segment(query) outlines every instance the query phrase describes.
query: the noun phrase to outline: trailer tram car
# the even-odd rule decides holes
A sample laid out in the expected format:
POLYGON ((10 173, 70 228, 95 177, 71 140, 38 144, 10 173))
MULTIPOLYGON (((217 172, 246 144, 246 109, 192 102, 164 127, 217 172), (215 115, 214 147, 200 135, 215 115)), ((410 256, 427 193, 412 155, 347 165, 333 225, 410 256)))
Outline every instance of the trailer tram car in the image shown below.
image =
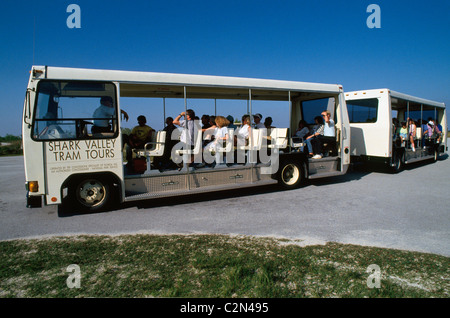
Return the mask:
POLYGON ((445 104, 416 97, 386 89, 373 89, 345 93, 351 129, 351 161, 382 162, 386 164, 395 172, 401 171, 405 164, 426 160, 436 161, 440 155, 447 151, 447 120, 445 104))

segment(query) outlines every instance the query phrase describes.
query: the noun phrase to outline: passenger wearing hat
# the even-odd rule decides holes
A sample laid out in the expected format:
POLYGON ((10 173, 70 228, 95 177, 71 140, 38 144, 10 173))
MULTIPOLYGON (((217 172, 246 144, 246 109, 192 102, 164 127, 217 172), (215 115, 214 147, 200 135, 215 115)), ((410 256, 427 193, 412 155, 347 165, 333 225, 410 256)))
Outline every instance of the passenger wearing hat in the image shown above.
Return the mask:
POLYGON ((108 118, 113 118, 115 115, 115 111, 113 103, 113 100, 111 96, 103 96, 100 100, 100 106, 94 111, 93 115, 94 121, 94 125, 92 128, 92 133, 111 132, 111 127, 110 122, 108 118))
POLYGON ((434 123, 430 120, 427 125, 427 128, 425 132, 428 136, 430 139, 433 135, 434 131, 434 123))
POLYGON ((255 125, 254 123, 254 125, 256 129, 262 129, 266 127, 264 125, 261 121, 261 120, 263 116, 259 113, 258 113, 254 115, 253 116, 255 125))
POLYGON ((234 120, 233 116, 229 115, 225 118, 231 123, 228 126, 229 129, 231 129, 235 130, 237 127, 238 126, 234 125, 234 120))

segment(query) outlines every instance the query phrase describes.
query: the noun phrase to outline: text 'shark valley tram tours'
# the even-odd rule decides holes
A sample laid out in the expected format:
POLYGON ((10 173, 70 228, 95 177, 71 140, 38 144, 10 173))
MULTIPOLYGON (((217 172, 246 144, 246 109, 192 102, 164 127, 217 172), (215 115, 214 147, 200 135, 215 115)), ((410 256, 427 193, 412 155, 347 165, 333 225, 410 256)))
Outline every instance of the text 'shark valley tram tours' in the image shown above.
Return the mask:
POLYGON ((303 180, 345 174, 350 163, 350 127, 343 89, 340 85, 246 78, 122 71, 33 66, 26 93, 23 116, 23 143, 28 207, 56 204, 69 204, 81 210, 93 211, 107 209, 121 202, 208 192, 270 184, 278 184, 288 189, 300 186, 303 180), (174 117, 179 114, 180 126, 172 132, 161 129, 152 133, 153 139, 141 149, 132 149, 131 156, 127 159, 124 143, 125 137, 121 131, 121 101, 128 97, 151 100, 150 106, 140 108, 140 113, 151 116, 157 104, 165 112, 166 101, 178 103, 180 113, 167 115, 174 117), (228 127, 217 142, 209 140, 211 134, 203 130, 200 122, 188 116, 190 109, 195 110, 196 101, 210 101, 212 105, 236 103, 242 106, 241 112, 244 122, 233 123, 238 127, 228 127), (333 122, 331 139, 319 144, 321 155, 312 160, 309 146, 304 138, 296 136, 300 121, 310 128, 316 124, 315 119, 326 111, 333 122), (286 127, 270 128, 253 128, 253 108, 259 102, 275 102, 271 113, 277 113, 280 106, 287 109, 286 127))

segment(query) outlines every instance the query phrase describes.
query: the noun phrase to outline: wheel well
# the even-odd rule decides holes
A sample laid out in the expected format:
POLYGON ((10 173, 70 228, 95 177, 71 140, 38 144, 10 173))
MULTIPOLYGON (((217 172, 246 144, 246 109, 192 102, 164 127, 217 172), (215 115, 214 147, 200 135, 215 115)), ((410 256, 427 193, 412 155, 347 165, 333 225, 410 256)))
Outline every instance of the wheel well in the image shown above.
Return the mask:
POLYGON ((114 188, 117 196, 122 202, 122 184, 119 177, 115 174, 111 172, 97 172, 99 173, 79 174, 75 174, 68 177, 63 183, 61 187, 61 197, 67 196, 67 191, 70 185, 84 178, 95 178, 103 180, 111 185, 113 190, 114 188))
POLYGON ((293 153, 289 153, 291 154, 280 154, 279 163, 280 161, 280 168, 283 163, 297 163, 302 170, 303 175, 305 179, 308 179, 308 160, 306 155, 302 153, 297 154, 293 153))

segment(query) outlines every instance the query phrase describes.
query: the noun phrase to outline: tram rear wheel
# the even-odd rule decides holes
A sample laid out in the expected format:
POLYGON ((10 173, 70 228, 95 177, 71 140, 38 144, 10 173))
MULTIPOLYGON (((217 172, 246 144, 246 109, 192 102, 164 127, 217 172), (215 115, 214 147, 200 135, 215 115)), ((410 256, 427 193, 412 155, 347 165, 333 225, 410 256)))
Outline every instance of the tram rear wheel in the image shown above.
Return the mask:
POLYGON ((303 169, 298 163, 294 162, 281 163, 280 167, 278 177, 279 184, 286 189, 291 189, 298 188, 302 184, 304 177, 303 169))

